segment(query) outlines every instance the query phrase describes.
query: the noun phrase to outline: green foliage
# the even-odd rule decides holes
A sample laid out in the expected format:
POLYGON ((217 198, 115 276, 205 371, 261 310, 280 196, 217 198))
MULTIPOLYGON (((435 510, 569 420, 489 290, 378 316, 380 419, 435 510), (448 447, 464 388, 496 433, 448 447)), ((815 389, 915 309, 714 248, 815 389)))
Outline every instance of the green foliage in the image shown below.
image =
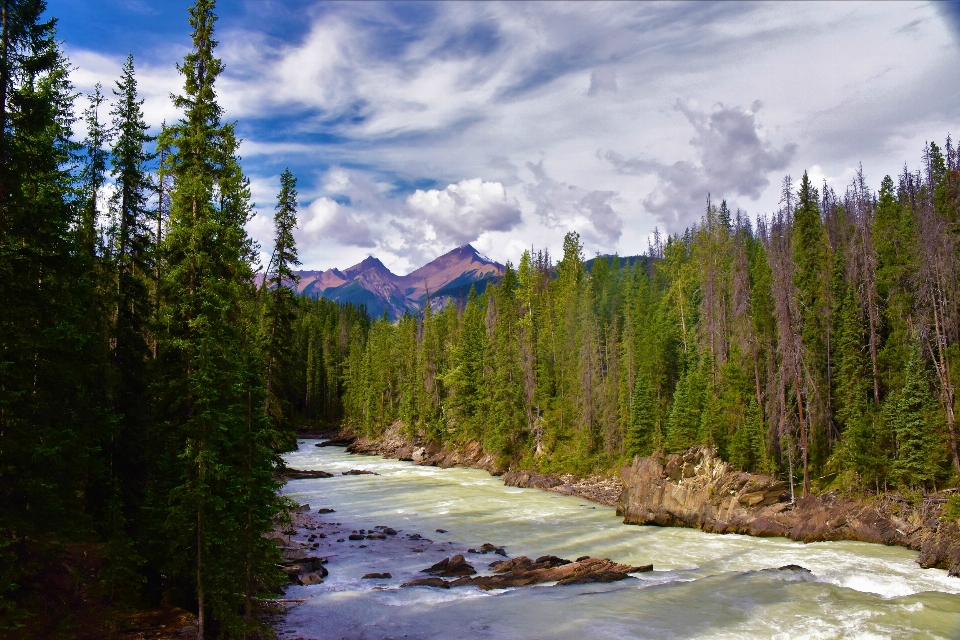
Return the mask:
MULTIPOLYGON (((923 186, 912 188, 909 177, 899 191, 885 178, 875 208, 860 176, 842 201, 828 188, 822 197, 805 174, 796 191, 787 178, 782 209, 775 218, 760 220, 756 232, 743 214, 709 204, 699 226, 651 245, 647 259, 622 268, 617 258, 596 260, 586 272, 579 235, 566 234, 561 261, 554 266, 545 252, 524 252, 516 274, 510 266, 501 285, 459 307, 449 303, 439 315, 433 308, 393 325, 379 320, 349 354, 343 399, 346 422, 362 433, 375 436, 399 419, 410 432, 453 445, 476 441, 509 465, 534 465, 546 470, 587 473, 610 468, 637 455, 680 452, 694 445, 712 446, 736 468, 753 472, 852 473, 863 487, 879 488, 897 471, 905 484, 929 489, 942 473, 944 443, 926 437, 954 430, 949 415, 928 390, 922 411, 906 408, 903 393, 913 328, 937 326, 933 311, 947 308, 918 300, 918 286, 922 273, 916 207, 934 207, 923 186), (913 440, 922 413, 927 436, 913 440), (914 468, 923 455, 930 459, 923 469, 914 468)), ((954 380, 959 348, 949 343, 941 352, 930 342, 924 366, 936 365, 937 381, 954 380)), ((930 169, 945 183, 951 179, 930 147, 930 169)))
POLYGON ((911 350, 910 358, 906 366, 906 381, 904 387, 890 396, 884 406, 885 417, 897 440, 897 456, 893 465, 892 476, 899 485, 915 489, 935 482, 938 478, 943 449, 938 437, 926 369, 920 354, 919 346, 915 344, 911 350))
MULTIPOLYGON (((665 448, 671 452, 681 452, 698 442, 698 435, 705 433, 700 429, 703 418, 705 396, 707 392, 707 376, 704 371, 710 367, 702 364, 709 361, 705 359, 699 363, 690 365, 678 383, 675 391, 673 404, 667 424, 665 448)), ((712 414, 707 420, 715 418, 712 414)))

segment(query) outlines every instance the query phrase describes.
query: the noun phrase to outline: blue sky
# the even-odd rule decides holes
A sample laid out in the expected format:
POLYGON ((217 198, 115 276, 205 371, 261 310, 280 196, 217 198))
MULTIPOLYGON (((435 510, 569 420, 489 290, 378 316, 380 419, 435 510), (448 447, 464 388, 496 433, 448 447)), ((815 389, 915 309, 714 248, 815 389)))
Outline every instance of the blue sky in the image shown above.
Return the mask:
MULTIPOLYGON (((924 142, 958 135, 960 118, 960 13, 957 3, 546 3, 404 3, 231 0, 218 3, 218 53, 227 64, 218 95, 244 140, 241 150, 259 211, 248 227, 265 248, 272 242, 272 211, 281 170, 289 165, 300 183, 300 252, 305 268, 346 267, 373 253, 400 274, 468 241, 495 259, 516 261, 525 246, 547 247, 557 256, 565 232, 578 230, 588 252, 642 253, 654 228, 677 232, 698 219, 708 192, 755 216, 776 210, 782 176, 806 171, 842 193, 860 162, 874 188, 885 174, 917 165, 924 142)), ((86 93, 98 81, 111 87, 127 54, 133 52, 150 123, 178 117, 167 96, 182 86, 175 66, 190 45, 186 2, 134 0, 48 0, 73 65, 76 88, 86 93)))

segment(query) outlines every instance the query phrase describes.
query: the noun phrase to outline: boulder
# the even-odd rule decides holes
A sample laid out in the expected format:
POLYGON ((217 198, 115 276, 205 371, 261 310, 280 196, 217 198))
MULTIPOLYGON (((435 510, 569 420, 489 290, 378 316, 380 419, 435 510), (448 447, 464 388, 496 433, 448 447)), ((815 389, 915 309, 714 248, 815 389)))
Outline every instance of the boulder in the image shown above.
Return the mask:
POLYGON ((320 470, 305 470, 286 468, 279 470, 279 474, 282 478, 291 479, 329 478, 334 476, 333 474, 320 470))
MULTIPOLYGON (((418 580, 403 586, 433 586, 443 588, 466 586, 476 586, 483 590, 500 589, 509 587, 528 586, 549 582, 556 582, 558 586, 578 584, 611 582, 626 579, 628 574, 652 570, 652 564, 639 567, 619 564, 606 559, 587 558, 578 562, 574 562, 553 556, 543 556, 534 560, 523 556, 511 560, 494 562, 489 565, 496 575, 480 576, 472 576, 468 574, 451 581, 435 579, 418 580), (440 580, 432 583, 428 580, 440 580)), ((424 571, 434 573, 439 576, 452 574, 445 573, 451 561, 446 559, 424 571)))
POLYGON ((315 447, 341 446, 348 447, 356 441, 355 437, 348 436, 344 437, 333 438, 316 444, 315 447))
POLYGON ((401 587, 406 587, 423 586, 447 589, 449 589, 451 584, 439 577, 433 577, 431 578, 423 578, 417 579, 401 584, 401 587))
POLYGON ((368 573, 363 575, 361 579, 392 579, 392 575, 389 573, 368 573))
POLYGON ((342 475, 348 476, 371 475, 379 475, 378 473, 368 470, 362 470, 355 469, 351 470, 342 472, 342 475))
POLYGON ((422 572, 444 577, 453 577, 473 575, 477 573, 473 566, 466 562, 463 556, 459 554, 450 558, 446 558, 428 568, 423 570, 422 572))

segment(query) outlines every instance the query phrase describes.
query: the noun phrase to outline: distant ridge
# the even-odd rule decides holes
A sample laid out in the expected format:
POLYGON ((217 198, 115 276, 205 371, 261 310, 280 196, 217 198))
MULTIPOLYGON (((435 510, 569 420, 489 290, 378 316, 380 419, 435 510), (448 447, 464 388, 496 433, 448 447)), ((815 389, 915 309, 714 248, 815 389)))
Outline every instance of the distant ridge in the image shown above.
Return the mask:
POLYGON ((432 309, 440 308, 451 302, 466 298, 472 285, 481 293, 489 282, 499 280, 504 270, 503 266, 480 253, 469 243, 445 254, 404 276, 395 275, 376 257, 370 256, 354 266, 342 270, 334 268, 323 271, 298 271, 301 278, 297 291, 308 296, 365 306, 371 317, 381 317, 385 313, 392 321, 407 312, 423 311, 428 295, 432 309))
POLYGON ((625 268, 637 264, 644 267, 648 264, 648 257, 645 255, 621 256, 616 256, 608 254, 603 254, 585 261, 584 265, 587 272, 592 271, 597 261, 602 260, 607 260, 608 266, 612 266, 614 257, 617 257, 621 268, 625 268))

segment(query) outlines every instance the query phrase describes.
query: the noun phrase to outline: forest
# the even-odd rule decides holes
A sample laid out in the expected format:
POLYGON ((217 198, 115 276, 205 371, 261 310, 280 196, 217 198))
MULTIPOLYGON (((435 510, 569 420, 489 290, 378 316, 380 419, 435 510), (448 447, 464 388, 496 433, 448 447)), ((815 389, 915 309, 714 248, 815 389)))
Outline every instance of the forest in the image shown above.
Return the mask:
POLYGON ((958 301, 960 297, 960 175, 956 150, 949 136, 942 148, 932 141, 923 150, 921 168, 883 179, 875 192, 860 169, 842 195, 803 176, 798 183, 784 178, 779 211, 752 224, 746 213, 708 199, 700 222, 680 235, 653 235, 643 259, 623 267, 617 257, 596 259, 588 272, 578 234, 566 235, 562 256, 555 265, 547 251, 525 251, 516 267, 508 264, 500 285, 459 305, 369 326, 357 324, 345 350, 342 399, 345 425, 361 436, 376 437, 396 422, 410 433, 455 446, 475 439, 509 466, 582 474, 613 472, 636 455, 681 452, 694 445, 709 445, 736 469, 784 475, 797 496, 832 487, 877 493, 892 488, 918 492, 957 483, 959 464, 955 411, 960 351, 958 344, 958 301))
MULTIPOLYGON (((258 248, 243 228, 252 215, 249 182, 241 167, 235 128, 218 103, 215 84, 224 67, 214 53, 214 1, 197 0, 189 14, 193 47, 179 66, 184 87, 172 100, 183 116, 173 124, 145 123, 133 57, 129 57, 113 87, 79 97, 70 82, 71 67, 43 0, 3 0, 0 49, 0 637, 104 637, 125 612, 166 603, 196 612, 201 637, 245 637, 265 631, 262 603, 285 581, 273 541, 262 537, 281 521, 289 506, 277 493, 279 456, 293 441, 288 395, 293 325, 304 313, 286 283, 298 261, 292 234, 298 204, 295 178, 288 171, 281 177, 275 212, 276 242, 266 271, 258 265, 258 248)), ((320 415, 321 392, 304 410, 320 415)))
POLYGON ((955 411, 960 355, 960 165, 952 142, 925 145, 919 169, 884 178, 875 192, 861 171, 842 195, 823 185, 784 178, 780 210, 756 221, 708 198, 700 223, 678 235, 653 234, 642 260, 596 259, 588 270, 577 233, 566 234, 561 259, 531 248, 481 295, 392 321, 369 318, 364 309, 296 296, 298 180, 284 171, 274 205, 275 240, 266 267, 245 227, 254 211, 235 126, 217 100, 216 83, 224 68, 216 53, 214 0, 197 0, 188 13, 193 46, 178 66, 184 87, 172 100, 183 116, 174 123, 146 123, 132 55, 114 85, 81 97, 70 83, 71 66, 43 0, 3 0, 0 40, 0 634, 7 638, 68 637, 95 622, 110 628, 124 613, 165 603, 196 612, 202 637, 254 637, 265 632, 264 606, 286 579, 277 567, 278 551, 263 535, 282 523, 292 505, 279 495, 281 454, 295 445, 295 428, 337 429, 373 438, 392 428, 453 447, 477 440, 507 466, 581 474, 612 473, 635 456, 679 452, 697 444, 714 447, 734 468, 788 477, 798 496, 829 488, 875 493, 891 489, 920 492, 957 485, 959 464, 955 411))

